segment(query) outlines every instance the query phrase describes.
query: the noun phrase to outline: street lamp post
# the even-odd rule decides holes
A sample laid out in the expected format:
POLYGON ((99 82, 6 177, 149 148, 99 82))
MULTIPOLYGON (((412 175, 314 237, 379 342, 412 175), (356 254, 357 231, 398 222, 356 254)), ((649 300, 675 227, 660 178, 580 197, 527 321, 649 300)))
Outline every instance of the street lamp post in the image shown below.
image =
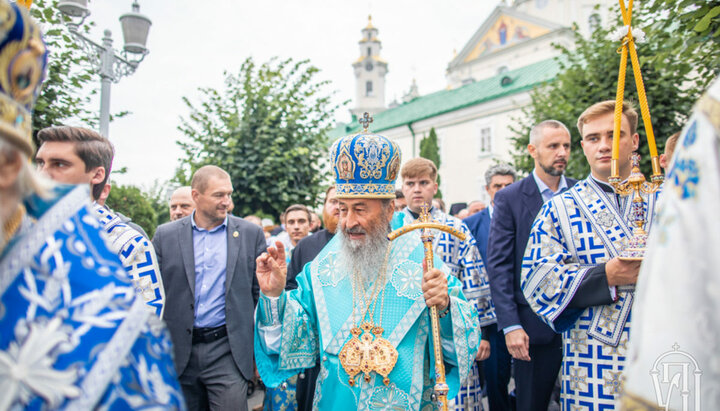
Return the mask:
POLYGON ((67 19, 65 23, 87 56, 93 69, 100 75, 101 81, 100 108, 100 134, 109 138, 110 96, 112 82, 118 83, 122 77, 133 74, 140 63, 149 52, 146 46, 151 20, 145 16, 139 13, 139 6, 136 0, 132 3, 132 11, 123 15, 119 19, 122 26, 124 41, 124 47, 122 53, 116 53, 112 46, 111 30, 105 30, 102 40, 102 44, 98 44, 80 32, 80 27, 90 13, 87 7, 87 0, 63 0, 58 3, 58 8, 67 19))

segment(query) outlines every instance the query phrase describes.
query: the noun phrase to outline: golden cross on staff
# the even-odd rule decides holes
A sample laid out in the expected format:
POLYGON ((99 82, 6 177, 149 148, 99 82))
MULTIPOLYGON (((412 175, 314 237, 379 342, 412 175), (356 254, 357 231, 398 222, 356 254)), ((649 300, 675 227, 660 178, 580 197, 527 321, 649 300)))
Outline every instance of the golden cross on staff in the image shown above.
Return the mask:
POLYGON ((359 122, 363 127, 363 132, 367 132, 370 122, 371 124, 374 120, 369 114, 368 112, 365 112, 362 117, 358 120, 359 122))
MULTIPOLYGON (((425 203, 421 208, 421 212, 417 222, 400 228, 388 234, 388 238, 391 242, 398 237, 418 229, 422 229, 421 239, 423 243, 424 249, 425 270, 431 269, 434 265, 433 256, 433 233, 429 230, 434 229, 441 230, 459 238, 464 242, 466 239, 466 234, 455 228, 441 224, 432 220, 429 211, 429 206, 425 203)), ((431 324, 433 343, 435 366, 435 384, 434 389, 438 404, 440 410, 447 411, 447 396, 449 388, 446 382, 439 325, 439 319, 437 306, 430 307, 431 324)))
POLYGON ((624 24, 628 27, 628 33, 621 39, 622 43, 618 51, 621 55, 614 117, 613 144, 611 162, 611 174, 609 181, 617 193, 623 196, 633 195, 632 223, 636 226, 626 248, 621 253, 618 258, 628 260, 642 260, 644 256, 647 234, 643 228, 645 221, 644 201, 640 193, 651 194, 657 191, 662 184, 664 177, 660 170, 660 166, 648 104, 631 26, 633 1, 630 0, 626 9, 625 0, 619 0, 621 12, 624 24), (638 153, 633 153, 631 174, 627 181, 622 182, 619 173, 619 150, 622 113, 628 53, 630 56, 643 120, 647 137, 653 173, 648 184, 639 167, 639 157, 638 153))

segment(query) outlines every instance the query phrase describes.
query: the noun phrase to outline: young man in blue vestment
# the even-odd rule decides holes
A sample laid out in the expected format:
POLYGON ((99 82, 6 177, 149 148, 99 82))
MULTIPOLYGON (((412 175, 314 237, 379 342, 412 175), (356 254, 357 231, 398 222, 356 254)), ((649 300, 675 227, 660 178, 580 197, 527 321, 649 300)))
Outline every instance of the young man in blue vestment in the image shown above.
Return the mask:
POLYGON ((476 309, 465 299, 460 282, 436 258, 436 265, 423 274, 423 248, 418 232, 411 232, 389 243, 387 236, 393 214, 394 182, 400 167, 400 152, 397 144, 382 136, 364 132, 337 140, 331 148, 331 159, 335 172, 337 197, 340 201, 340 221, 337 234, 318 255, 297 277, 298 289, 285 292, 286 270, 283 245, 278 243, 257 259, 257 274, 261 295, 256 314, 255 352, 258 370, 266 385, 277 385, 289 376, 320 361, 321 366, 314 398, 314 409, 434 409, 431 377, 434 373, 428 306, 439 306, 442 349, 451 399, 467 378, 476 357, 479 337, 476 309))
MULTIPOLYGON (((431 207, 430 212, 432 219, 444 225, 453 227, 469 236, 465 241, 444 232, 438 232, 433 239, 433 251, 450 269, 452 274, 462 282, 464 295, 477 308, 480 326, 485 327, 496 322, 494 308, 490 296, 490 289, 480 252, 469 228, 460 220, 443 212, 435 207, 431 207)), ((432 161, 424 158, 414 158, 404 164, 401 170, 402 188, 407 205, 402 211, 403 223, 409 224, 418 220, 422 205, 431 203, 438 190, 437 175, 437 168, 432 161)), ((479 411, 483 409, 482 402, 482 386, 480 376, 480 361, 486 360, 490 354, 490 344, 483 334, 480 344, 477 358, 466 383, 461 389, 459 394, 448 405, 450 409, 479 411)))
MULTIPOLYGON (((640 266, 640 261, 625 261, 618 258, 632 232, 633 197, 619 196, 608 182, 611 175, 611 159, 615 101, 604 101, 588 107, 579 118, 578 123, 583 150, 591 169, 590 175, 562 194, 553 197, 543 205, 532 226, 523 262, 521 287, 530 306, 555 332, 562 333, 563 344, 561 409, 605 410, 614 409, 620 390, 629 337, 635 286, 640 266)), ((626 180, 631 172, 631 153, 637 149, 639 137, 636 131, 638 115, 629 104, 625 102, 622 111, 618 166, 620 178, 626 180)), ((651 229, 658 193, 650 194, 641 193, 644 203, 645 230, 651 229)))
POLYGON ((115 150, 109 140, 92 130, 79 127, 60 126, 46 128, 39 131, 37 137, 41 144, 35 158, 38 170, 53 180, 65 184, 89 184, 94 202, 93 208, 103 227, 111 249, 117 254, 135 286, 136 292, 143 297, 149 309, 162 319, 165 300, 165 294, 154 248, 149 239, 124 221, 122 217, 104 205, 104 199, 110 187, 107 183, 110 173, 115 150))
POLYGON ((117 255, 109 250, 101 225, 91 206, 88 186, 54 186, 36 174, 29 162, 33 152, 31 129, 31 108, 39 92, 46 61, 45 47, 38 28, 18 4, 0 0, 0 73, 0 134, 0 410, 17 409, 184 409, 185 405, 173 366, 169 334, 159 318, 147 310, 143 300, 135 295, 134 288, 117 255))

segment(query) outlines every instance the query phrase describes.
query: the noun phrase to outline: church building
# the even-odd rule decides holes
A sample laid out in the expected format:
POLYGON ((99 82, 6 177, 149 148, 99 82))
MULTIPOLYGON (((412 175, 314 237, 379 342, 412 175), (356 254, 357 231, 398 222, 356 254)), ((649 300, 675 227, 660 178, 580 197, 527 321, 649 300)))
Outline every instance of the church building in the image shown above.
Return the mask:
MULTIPOLYGON (((530 91, 546 82, 552 81, 560 69, 554 58, 560 54, 552 45, 573 46, 573 21, 583 35, 588 35, 597 26, 609 23, 611 7, 617 3, 609 0, 516 0, 501 2, 485 20, 461 50, 449 63, 446 71, 447 89, 420 96, 415 83, 401 105, 385 107, 385 77, 389 64, 380 57, 381 44, 377 37, 378 31, 370 20, 362 32, 359 58, 352 65, 356 79, 356 98, 351 112, 355 118, 367 111, 375 118, 370 130, 381 133, 399 144, 405 161, 418 156, 420 140, 434 127, 438 137, 441 160, 441 188, 446 204, 476 200, 488 200, 485 189, 484 172, 498 161, 511 162, 513 127, 523 115, 522 109, 530 103, 530 91)), ((331 139, 358 131, 361 126, 355 122, 345 125, 340 125, 331 131, 331 139)))

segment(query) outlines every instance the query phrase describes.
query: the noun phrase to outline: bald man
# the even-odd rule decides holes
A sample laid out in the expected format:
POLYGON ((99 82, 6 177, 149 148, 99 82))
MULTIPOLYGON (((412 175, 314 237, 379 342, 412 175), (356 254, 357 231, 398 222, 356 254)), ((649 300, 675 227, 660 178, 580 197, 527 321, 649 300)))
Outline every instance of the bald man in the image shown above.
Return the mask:
POLYGON ((173 193, 170 199, 169 204, 170 220, 174 221, 189 215, 194 211, 195 205, 191 193, 191 186, 183 186, 176 189, 173 193))
POLYGON ((191 195, 196 207, 190 216, 158 226, 153 240, 166 292, 165 320, 170 331, 175 353, 175 365, 188 407, 192 410, 247 410, 247 381, 254 377, 253 356, 254 309, 258 299, 259 287, 254 273, 256 258, 265 251, 265 238, 261 227, 229 214, 233 189, 229 175, 217 166, 204 166, 196 171, 191 181, 191 195))

